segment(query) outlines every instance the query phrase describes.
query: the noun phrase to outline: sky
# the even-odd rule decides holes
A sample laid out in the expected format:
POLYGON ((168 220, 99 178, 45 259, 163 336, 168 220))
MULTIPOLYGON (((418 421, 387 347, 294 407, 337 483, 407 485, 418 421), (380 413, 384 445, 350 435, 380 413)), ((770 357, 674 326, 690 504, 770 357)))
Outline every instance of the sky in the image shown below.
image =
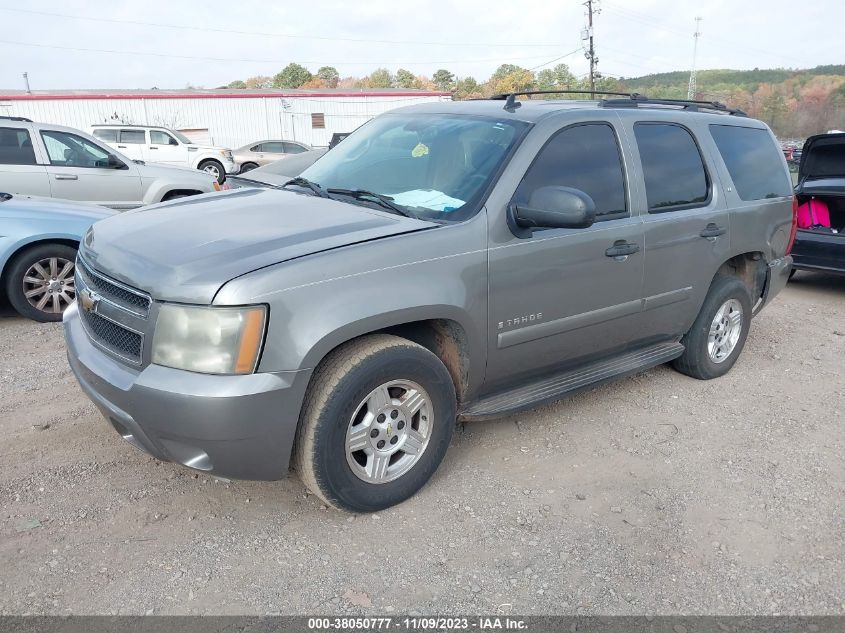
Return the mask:
MULTIPOLYGON (((22 72, 28 72, 32 89, 151 88, 216 87, 255 75, 273 75, 290 62, 302 63, 313 72, 323 65, 335 66, 342 76, 362 76, 381 66, 394 72, 401 67, 429 76, 439 67, 483 81, 503 62, 538 70, 566 62, 577 76, 589 70, 581 46, 586 12, 581 0, 367 0, 360 2, 333 0, 284 1, 232 0, 113 0, 105 4, 88 0, 0 0, 0 89, 23 89, 22 72)), ((693 57, 694 17, 702 16, 697 68, 807 68, 822 64, 845 63, 840 30, 827 25, 845 23, 845 3, 835 0, 796 3, 792 0, 709 0, 705 2, 658 0, 600 0, 593 25, 599 71, 607 75, 630 77, 657 72, 690 69, 693 57)))

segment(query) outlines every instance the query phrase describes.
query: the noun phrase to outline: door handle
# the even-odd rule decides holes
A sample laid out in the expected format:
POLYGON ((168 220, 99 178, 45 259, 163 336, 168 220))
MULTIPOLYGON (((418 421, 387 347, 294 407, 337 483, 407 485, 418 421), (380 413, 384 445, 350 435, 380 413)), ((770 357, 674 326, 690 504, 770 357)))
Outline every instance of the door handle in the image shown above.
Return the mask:
POLYGON ((73 174, 56 174, 55 177, 56 180, 78 180, 78 176, 73 174))
POLYGON ((624 240, 616 240, 613 245, 604 252, 607 257, 619 258, 621 259, 640 251, 640 246, 635 243, 630 243, 624 240))
POLYGON ((152 150, 157 150, 158 148, 159 147, 150 146, 149 149, 152 150))
POLYGON ((708 223, 706 227, 701 231, 700 236, 706 238, 714 238, 722 235, 726 233, 728 230, 713 223, 708 223))
POLYGON ((124 145, 117 145, 118 149, 119 148, 125 149, 127 147, 124 145))

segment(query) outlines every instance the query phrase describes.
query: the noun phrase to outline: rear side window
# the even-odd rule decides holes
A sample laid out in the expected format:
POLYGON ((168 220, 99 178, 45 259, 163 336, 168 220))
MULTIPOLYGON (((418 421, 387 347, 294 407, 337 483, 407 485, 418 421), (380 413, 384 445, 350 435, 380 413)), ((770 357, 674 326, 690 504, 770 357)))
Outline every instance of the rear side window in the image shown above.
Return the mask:
POLYGON ((93 132, 93 136, 102 140, 105 142, 117 142, 117 130, 113 129, 95 129, 93 132))
POLYGON ((682 126, 668 123, 639 122, 634 125, 635 136, 639 150, 643 170, 649 213, 660 213, 705 205, 709 198, 709 182, 698 147, 690 132, 682 126))
POLYGON ((611 126, 603 123, 573 125, 557 133, 541 150, 517 189, 514 200, 517 204, 527 204, 536 189, 547 186, 564 186, 578 189, 588 194, 596 204, 596 221, 627 217, 627 210, 623 167, 615 132, 611 126))
POLYGON ((262 147, 261 151, 268 153, 283 153, 283 146, 281 142, 272 141, 270 142, 266 142, 260 147, 262 147))
POLYGON ((748 201, 787 196, 791 196, 791 184, 784 170, 780 151, 766 130, 744 127, 721 125, 710 125, 711 134, 724 161, 739 196, 743 201, 748 201))
POLYGON ((145 131, 141 130, 120 130, 120 142, 128 144, 145 144, 145 131))
POLYGON ((301 146, 294 143, 286 142, 284 144, 284 152, 288 154, 295 154, 304 152, 306 150, 301 146))
POLYGON ((0 164, 15 165, 35 165, 36 161, 29 132, 25 129, 21 128, 10 128, 0 127, 0 164))

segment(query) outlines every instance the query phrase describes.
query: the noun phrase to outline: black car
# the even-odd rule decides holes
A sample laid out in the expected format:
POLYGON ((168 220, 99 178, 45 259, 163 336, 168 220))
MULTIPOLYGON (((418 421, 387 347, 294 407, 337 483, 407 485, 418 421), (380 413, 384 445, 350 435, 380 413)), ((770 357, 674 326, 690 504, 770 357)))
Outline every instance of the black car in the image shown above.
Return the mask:
POLYGON ((808 138, 804 145, 798 173, 798 183, 795 189, 797 205, 804 205, 814 198, 827 206, 829 217, 829 224, 826 217, 822 223, 798 228, 792 253, 794 260, 793 269, 838 273, 845 273, 845 133, 815 135, 808 138))

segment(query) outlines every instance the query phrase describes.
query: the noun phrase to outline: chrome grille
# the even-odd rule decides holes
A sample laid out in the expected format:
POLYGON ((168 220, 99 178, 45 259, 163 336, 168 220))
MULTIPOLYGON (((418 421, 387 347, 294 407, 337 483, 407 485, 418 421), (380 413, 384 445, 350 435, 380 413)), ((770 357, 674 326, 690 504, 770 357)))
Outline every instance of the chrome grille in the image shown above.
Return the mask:
POLYGON ((140 362, 143 342, 143 337, 139 334, 131 331, 93 312, 81 310, 80 313, 86 328, 93 340, 113 353, 135 363, 140 362))
POLYGON ((108 353, 126 362, 136 365, 142 365, 145 333, 152 327, 149 321, 152 301, 148 295, 108 278, 94 270, 82 258, 78 256, 76 270, 76 292, 81 322, 92 343, 108 353))
POLYGON ((148 296, 108 279, 90 268, 81 257, 77 257, 77 274, 86 286, 108 300, 143 317, 148 316, 151 300, 148 296))

